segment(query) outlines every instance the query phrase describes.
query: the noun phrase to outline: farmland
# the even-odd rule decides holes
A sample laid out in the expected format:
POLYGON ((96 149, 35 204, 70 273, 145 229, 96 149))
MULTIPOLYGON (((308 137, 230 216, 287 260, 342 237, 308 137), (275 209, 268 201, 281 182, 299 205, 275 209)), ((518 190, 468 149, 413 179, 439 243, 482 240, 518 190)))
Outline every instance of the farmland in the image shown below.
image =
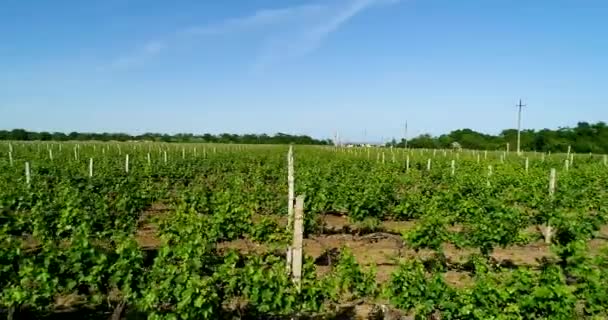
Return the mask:
POLYGON ((12 318, 67 318, 211 319, 370 318, 383 312, 384 316, 447 319, 606 319, 608 315, 608 168, 605 155, 529 153, 375 148, 339 148, 323 146, 294 146, 295 194, 304 196, 304 260, 302 282, 295 285, 286 267, 285 253, 293 238, 288 223, 288 146, 138 143, 3 142, 0 146, 1 287, 0 308, 12 318))

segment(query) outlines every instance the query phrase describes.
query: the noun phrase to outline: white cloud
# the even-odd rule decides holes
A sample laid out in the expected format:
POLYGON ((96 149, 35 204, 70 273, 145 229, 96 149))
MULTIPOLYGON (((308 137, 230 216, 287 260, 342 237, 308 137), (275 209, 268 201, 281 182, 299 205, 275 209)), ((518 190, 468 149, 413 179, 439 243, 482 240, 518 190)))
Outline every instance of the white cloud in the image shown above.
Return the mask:
POLYGON ((257 54, 252 60, 252 69, 259 72, 273 64, 304 56, 318 49, 326 38, 360 13, 374 6, 383 4, 392 5, 401 0, 336 0, 283 8, 257 10, 250 15, 234 18, 229 18, 219 22, 200 26, 194 26, 177 31, 175 35, 164 41, 158 40, 150 41, 131 53, 116 59, 110 63, 110 68, 129 68, 142 65, 153 57, 181 41, 200 41, 210 36, 227 36, 233 33, 245 33, 257 30, 263 30, 257 54))

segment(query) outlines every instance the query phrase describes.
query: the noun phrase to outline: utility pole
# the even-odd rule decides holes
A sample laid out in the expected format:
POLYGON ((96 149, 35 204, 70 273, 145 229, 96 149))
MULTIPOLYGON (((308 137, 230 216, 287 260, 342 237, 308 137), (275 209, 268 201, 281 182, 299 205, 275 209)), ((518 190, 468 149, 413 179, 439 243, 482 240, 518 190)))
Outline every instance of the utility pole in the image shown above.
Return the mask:
POLYGON ((522 107, 524 107, 527 105, 522 104, 522 100, 520 99, 518 104, 516 106, 518 107, 518 111, 517 138, 517 154, 520 155, 521 153, 521 148, 520 150, 521 144, 521 119, 522 107))
POLYGON ((404 130, 404 148, 407 149, 408 135, 407 136, 408 130, 408 124, 406 120, 404 130))

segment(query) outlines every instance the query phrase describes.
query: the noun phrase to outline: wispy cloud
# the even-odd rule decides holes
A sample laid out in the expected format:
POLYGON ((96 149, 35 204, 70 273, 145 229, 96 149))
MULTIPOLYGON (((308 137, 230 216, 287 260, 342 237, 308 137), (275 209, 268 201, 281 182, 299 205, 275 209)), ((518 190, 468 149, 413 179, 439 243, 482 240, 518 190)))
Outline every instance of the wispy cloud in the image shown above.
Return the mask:
POLYGON ((304 56, 314 51, 319 48, 325 39, 357 15, 369 8, 376 5, 383 4, 393 4, 399 2, 399 0, 351 0, 342 2, 332 7, 328 7, 325 14, 315 19, 310 19, 299 28, 292 34, 287 34, 266 43, 260 53, 253 65, 253 69, 258 71, 264 69, 271 64, 285 60, 304 56))
POLYGON ((167 48, 167 42, 159 40, 153 40, 155 41, 150 41, 142 45, 130 52, 114 59, 109 63, 98 68, 99 71, 103 71, 119 69, 128 69, 144 65, 144 64, 167 48))
POLYGON ((258 31, 262 31, 256 55, 252 59, 252 70, 259 71, 266 69, 271 65, 302 57, 318 49, 330 35, 356 16, 368 9, 378 5, 396 3, 401 0, 342 0, 338 1, 310 3, 304 5, 273 9, 260 9, 249 15, 233 18, 229 18, 219 22, 205 25, 188 27, 177 31, 173 36, 165 40, 158 40, 150 41, 133 52, 112 61, 109 68, 129 68, 143 65, 152 58, 172 46, 184 41, 204 41, 205 38, 215 36, 227 36, 258 31))

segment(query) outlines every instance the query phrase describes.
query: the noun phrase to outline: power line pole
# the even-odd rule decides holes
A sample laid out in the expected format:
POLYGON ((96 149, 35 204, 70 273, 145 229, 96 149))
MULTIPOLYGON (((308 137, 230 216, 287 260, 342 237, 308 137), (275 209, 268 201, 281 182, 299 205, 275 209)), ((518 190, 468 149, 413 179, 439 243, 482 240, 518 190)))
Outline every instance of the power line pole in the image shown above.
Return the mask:
POLYGON ((522 104, 522 100, 520 99, 518 104, 516 105, 518 108, 518 114, 517 141, 517 154, 520 155, 521 153, 520 147, 521 145, 521 119, 522 107, 524 107, 527 105, 522 104))
POLYGON ((406 120, 404 128, 404 148, 407 149, 408 131, 408 124, 406 120))

